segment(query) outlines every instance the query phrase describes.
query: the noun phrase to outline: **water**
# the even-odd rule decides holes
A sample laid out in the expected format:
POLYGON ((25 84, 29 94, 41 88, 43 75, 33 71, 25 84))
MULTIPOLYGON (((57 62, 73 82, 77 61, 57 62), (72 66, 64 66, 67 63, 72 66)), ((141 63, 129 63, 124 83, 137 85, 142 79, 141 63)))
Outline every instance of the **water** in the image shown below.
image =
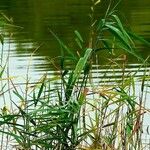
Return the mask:
MULTIPOLYGON (((88 40, 89 20, 88 14, 90 13, 90 7, 91 5, 90 0, 78 1, 80 0, 67 0, 63 1, 55 0, 51 1, 47 0, 42 1, 42 0, 37 1, 33 0, 28 1, 26 0, 17 1, 17 0, 12 1, 6 0, 0 0, 0 12, 4 13, 10 20, 13 20, 13 24, 22 27, 20 28, 11 27, 7 26, 3 28, 5 28, 5 41, 4 47, 5 53, 8 53, 8 49, 10 52, 10 70, 11 74, 18 75, 25 72, 28 64, 28 61, 31 55, 38 46, 41 45, 32 58, 31 69, 32 74, 38 75, 45 71, 50 70, 49 60, 44 58, 46 57, 53 58, 60 55, 60 48, 55 38, 51 34, 48 29, 50 29, 57 34, 60 39, 69 44, 69 46, 74 47, 74 30, 78 30, 81 34, 85 40, 88 40)), ((150 35, 149 31, 150 25, 149 19, 150 13, 150 6, 148 0, 139 0, 133 1, 127 0, 123 1, 119 7, 120 15, 127 25, 131 27, 133 31, 141 35, 149 41, 150 35)), ((103 16, 107 5, 105 0, 95 12, 96 16, 103 16)), ((149 51, 142 45, 138 45, 140 53, 145 57, 149 56, 149 51)), ((132 57, 129 56, 130 63, 134 64, 138 61, 132 57)), ((100 62, 105 61, 105 54, 103 54, 100 62)))
MULTIPOLYGON (((30 81, 40 78, 41 75, 47 71, 51 77, 56 73, 50 62, 52 58, 56 57, 61 55, 59 46, 56 40, 49 31, 49 29, 53 31, 61 39, 71 47, 75 47, 74 53, 76 53, 76 47, 74 44, 74 30, 78 30, 86 42, 88 39, 88 34, 90 21, 88 15, 90 13, 90 9, 91 5, 90 0, 32 0, 0 0, 0 10, 4 15, 8 17, 11 22, 18 27, 9 27, 11 26, 0 27, 0 33, 5 33, 4 46, 4 51, 3 66, 5 63, 6 58, 9 54, 9 73, 15 82, 25 82, 26 74, 29 68, 29 75, 30 81)), ((132 30, 138 34, 143 36, 145 39, 150 40, 150 9, 149 0, 123 0, 119 7, 120 15, 122 19, 132 30)), ((97 86, 101 84, 99 83, 113 82, 117 80, 119 81, 122 80, 122 70, 118 68, 114 70, 108 70, 108 65, 101 67, 95 63, 92 70, 93 76, 93 80, 97 86), (115 70, 115 76, 113 75, 115 70)), ((125 74, 133 73, 137 71, 140 65, 140 64, 136 59, 131 56, 128 56, 129 62, 126 69, 125 74)), ((95 12, 96 16, 103 16, 106 9, 107 4, 105 0, 95 12)), ((143 45, 137 45, 140 54, 145 58, 150 54, 149 50, 143 45)), ((103 54, 98 57, 98 64, 102 64, 106 61, 107 55, 103 54)), ((143 75, 144 70, 141 66, 141 70, 136 74, 137 78, 143 75)), ((2 50, 2 45, 0 48, 0 53, 2 50)), ((147 71, 147 72, 149 76, 149 72, 147 71)), ((148 122, 145 123, 148 125, 148 122)))

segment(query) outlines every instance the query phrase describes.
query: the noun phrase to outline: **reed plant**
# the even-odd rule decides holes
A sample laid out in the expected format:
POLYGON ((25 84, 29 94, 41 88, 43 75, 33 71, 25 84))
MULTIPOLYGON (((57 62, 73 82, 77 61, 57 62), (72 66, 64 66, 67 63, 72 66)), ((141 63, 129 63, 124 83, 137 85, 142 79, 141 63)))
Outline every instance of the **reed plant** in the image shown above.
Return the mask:
MULTIPOLYGON (((123 50, 127 53, 129 53, 135 57, 144 65, 148 65, 136 52, 135 42, 134 39, 139 40, 150 46, 150 44, 142 38, 128 31, 124 26, 118 17, 116 8, 119 3, 116 4, 110 3, 103 19, 94 19, 94 9, 101 2, 98 0, 92 0, 90 34, 88 44, 84 44, 86 43, 78 31, 75 31, 75 40, 78 46, 83 52, 83 54, 77 55, 73 53, 71 49, 60 40, 55 33, 50 30, 51 33, 59 43, 61 48, 62 54, 60 58, 60 64, 57 68, 60 73, 54 77, 49 77, 46 72, 38 81, 33 84, 30 83, 28 74, 29 68, 27 70, 26 84, 25 84, 23 93, 13 82, 11 78, 6 78, 11 82, 13 95, 20 101, 20 105, 14 99, 10 99, 13 109, 7 109, 4 106, 0 114, 0 132, 4 135, 8 135, 7 144, 12 140, 14 149, 33 150, 31 149, 40 150, 77 150, 75 149, 88 150, 92 149, 99 150, 141 150, 143 146, 141 141, 142 135, 143 116, 149 110, 145 108, 145 83, 149 78, 146 73, 140 78, 135 77, 138 72, 125 74, 126 66, 126 56, 120 65, 116 60, 110 59, 109 69, 113 69, 115 63, 118 67, 122 69, 121 81, 115 81, 103 84, 95 85, 95 82, 92 82, 92 66, 93 58, 97 52, 106 51, 112 55, 114 55, 116 51, 123 50), (70 70, 66 66, 66 62, 68 59, 74 62, 75 65, 70 70), (140 97, 136 92, 136 83, 141 80, 140 97), (68 51, 68 56, 64 55, 64 51, 68 51)), ((0 78, 2 81, 2 76, 5 66, 0 69, 0 78)), ((0 90, 2 91, 3 85, 0 90)))

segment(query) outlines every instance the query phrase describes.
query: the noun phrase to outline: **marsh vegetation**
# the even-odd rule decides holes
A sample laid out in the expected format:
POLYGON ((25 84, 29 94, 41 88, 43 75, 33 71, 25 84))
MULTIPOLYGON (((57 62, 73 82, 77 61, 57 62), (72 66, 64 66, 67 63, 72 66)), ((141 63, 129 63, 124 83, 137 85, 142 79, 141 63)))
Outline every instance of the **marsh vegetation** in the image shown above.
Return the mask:
MULTIPOLYGON (((29 75, 30 69, 30 65, 28 66, 24 83, 15 84, 14 78, 9 73, 9 54, 5 61, 3 55, 3 35, 1 35, 1 42, 2 48, 1 57, 0 80, 1 84, 0 91, 0 95, 3 99, 3 106, 1 107, 0 118, 1 149, 12 149, 35 150, 41 149, 42 150, 88 150, 92 149, 99 150, 142 150, 145 146, 142 142, 142 134, 144 115, 149 113, 149 109, 145 106, 147 97, 149 93, 149 77, 147 69, 149 68, 148 58, 145 60, 138 54, 135 46, 137 41, 142 42, 145 46, 150 47, 150 43, 128 30, 124 24, 120 19, 118 15, 117 7, 120 3, 110 3, 103 18, 96 19, 94 16, 95 7, 101 4, 100 0, 92 1, 90 20, 89 40, 85 41, 80 33, 76 29, 74 32, 76 46, 77 50, 72 51, 54 32, 49 29, 49 31, 60 45, 61 52, 61 56, 57 57, 57 61, 54 59, 50 60, 57 72, 52 78, 48 73, 43 74, 39 80, 32 83, 29 75), (121 79, 119 80, 115 79, 108 82, 103 81, 103 77, 99 83, 93 82, 93 66, 98 66, 97 62, 98 60, 97 53, 101 54, 104 50, 109 56, 106 63, 107 67, 103 73, 103 76, 106 76, 110 70, 114 73, 109 78, 119 75, 114 71, 116 67, 120 69, 121 79), (141 65, 137 70, 133 70, 126 72, 127 60, 127 53, 136 58, 141 65), (144 68, 143 74, 138 77, 141 68, 144 68), (68 62, 72 62, 72 66, 68 67, 68 62)), ((4 22, 4 26, 9 24, 4 22)), ((97 76, 96 80, 100 80, 97 76)))

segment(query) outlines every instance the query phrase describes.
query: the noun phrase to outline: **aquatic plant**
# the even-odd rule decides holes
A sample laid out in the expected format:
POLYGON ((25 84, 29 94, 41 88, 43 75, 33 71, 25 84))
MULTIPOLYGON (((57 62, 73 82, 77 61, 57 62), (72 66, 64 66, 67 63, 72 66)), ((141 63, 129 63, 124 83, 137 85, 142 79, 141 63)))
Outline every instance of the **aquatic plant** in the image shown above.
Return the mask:
MULTIPOLYGON (((63 43, 50 29, 50 31, 59 43, 62 51, 62 56, 60 57, 59 74, 52 78, 47 75, 47 73, 42 76, 40 80, 32 84, 29 81, 28 73, 29 69, 27 71, 26 83, 24 86, 24 93, 20 92, 19 88, 15 86, 10 78, 5 79, 11 82, 13 94, 20 100, 20 105, 13 99, 10 100, 14 109, 10 110, 4 106, 0 114, 0 131, 3 135, 7 135, 7 145, 9 141, 13 140, 15 148, 29 150, 34 149, 53 150, 71 150, 80 149, 85 150, 89 149, 110 150, 117 149, 122 150, 126 149, 141 150, 142 146, 141 138, 142 130, 143 116, 147 111, 144 106, 145 102, 144 96, 145 92, 145 83, 148 78, 145 73, 139 80, 136 77, 137 72, 131 74, 125 75, 126 58, 124 58, 121 64, 114 60, 110 59, 122 69, 122 77, 121 81, 115 81, 111 84, 96 85, 92 81, 91 70, 93 58, 97 52, 107 51, 114 56, 115 50, 123 50, 139 59, 145 65, 146 65, 145 61, 136 53, 135 45, 133 37, 149 45, 148 42, 126 30, 119 18, 116 10, 117 5, 110 4, 103 19, 93 19, 94 7, 101 2, 98 0, 92 0, 93 4, 91 8, 91 24, 90 37, 88 43, 88 47, 84 46, 84 40, 78 31, 75 31, 75 40, 79 48, 84 52, 83 56, 75 55, 68 46, 63 43), (135 83, 140 80, 142 80, 140 95, 140 98, 136 94, 135 83), (69 70, 65 65, 66 59, 71 59, 76 64, 69 70), (68 56, 64 56, 64 51, 68 51, 68 56)), ((5 68, 5 65, 0 72, 0 80, 5 68)), ((113 64, 109 67, 113 70, 113 64)))

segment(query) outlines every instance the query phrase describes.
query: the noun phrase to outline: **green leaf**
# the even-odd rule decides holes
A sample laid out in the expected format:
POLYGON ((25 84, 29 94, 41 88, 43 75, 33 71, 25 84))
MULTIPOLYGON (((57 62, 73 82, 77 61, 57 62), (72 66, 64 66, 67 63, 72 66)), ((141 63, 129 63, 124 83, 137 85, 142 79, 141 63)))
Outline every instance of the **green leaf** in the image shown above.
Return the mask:
POLYGON ((50 32, 56 39, 59 43, 62 48, 68 52, 68 54, 69 54, 74 58, 76 59, 76 57, 73 53, 73 51, 64 44, 57 36, 57 35, 50 30, 49 29, 50 32))
POLYGON ((102 30, 105 25, 106 20, 105 19, 101 19, 98 25, 98 30, 102 30))
POLYGON ((102 40, 103 46, 104 44, 104 49, 108 50, 112 55, 113 53, 113 52, 109 41, 107 40, 102 40))
POLYGON ((21 98, 19 99, 24 101, 24 98, 17 92, 19 91, 13 91, 14 94, 19 98, 21 98))
POLYGON ((126 128, 126 132, 128 136, 131 136, 132 130, 133 129, 131 125, 128 123, 127 122, 126 128))
POLYGON ((132 51, 132 47, 131 47, 129 42, 122 32, 121 30, 120 30, 116 27, 107 23, 105 26, 109 29, 107 30, 111 30, 109 31, 113 33, 113 35, 117 35, 114 37, 117 37, 120 41, 121 42, 129 49, 132 51))
POLYGON ((93 49, 88 48, 85 53, 84 57, 81 57, 78 62, 74 71, 73 76, 72 83, 75 83, 77 79, 78 79, 81 74, 81 72, 85 66, 89 57, 90 57, 92 50, 93 49))
POLYGON ((6 65, 5 63, 5 65, 0 72, 0 77, 1 79, 4 72, 6 65))
POLYGON ((12 101, 19 110, 21 114, 24 118, 29 119, 30 122, 35 126, 36 126, 36 122, 25 112, 22 108, 17 105, 16 104, 16 103, 12 101))
POLYGON ((0 132, 5 134, 8 135, 9 135, 15 138, 15 139, 18 143, 22 143, 22 141, 23 139, 19 136, 10 132, 5 132, 7 131, 0 130, 0 132))
POLYGON ((33 99, 35 107, 36 107, 39 100, 43 91, 43 89, 45 85, 46 76, 45 74, 43 80, 42 78, 42 83, 39 90, 37 97, 36 99, 35 92, 34 90, 33 94, 33 99))
POLYGON ((91 56, 92 50, 93 49, 88 48, 85 53, 84 57, 81 57, 78 62, 76 66, 74 71, 70 74, 69 79, 67 85, 66 91, 65 93, 66 97, 66 101, 68 101, 72 93, 73 88, 77 80, 81 74, 81 73, 85 66, 89 57, 91 56))
POLYGON ((94 5, 98 5, 101 1, 102 0, 97 0, 94 4, 94 5))
POLYGON ((3 46, 4 43, 4 38, 2 34, 0 34, 0 41, 3 46))
POLYGON ((117 45, 124 50, 137 58, 139 61, 144 62, 144 59, 137 54, 136 53, 136 52, 132 50, 131 52, 128 48, 128 46, 127 48, 125 44, 124 46, 124 44, 120 42, 121 43, 117 42, 116 45, 117 45))
MULTIPOLYGON (((42 81, 42 83, 38 93, 37 100, 40 98, 43 91, 43 90, 45 83, 44 81, 45 79, 42 81)), ((37 105, 37 102, 36 103, 37 105)))
POLYGON ((79 39, 77 37, 75 40, 80 49, 82 49, 82 45, 79 39))
POLYGON ((84 42, 82 37, 78 31, 76 29, 74 32, 78 39, 83 43, 84 42))
POLYGON ((113 16, 115 20, 117 24, 117 25, 120 29, 122 32, 124 36, 124 37, 129 44, 130 41, 133 45, 134 43, 124 28, 120 20, 117 15, 112 15, 112 18, 113 16))
POLYGON ((146 40, 142 37, 138 35, 135 34, 135 33, 128 31, 128 34, 136 40, 141 41, 139 42, 143 43, 149 47, 150 47, 150 42, 146 40))

